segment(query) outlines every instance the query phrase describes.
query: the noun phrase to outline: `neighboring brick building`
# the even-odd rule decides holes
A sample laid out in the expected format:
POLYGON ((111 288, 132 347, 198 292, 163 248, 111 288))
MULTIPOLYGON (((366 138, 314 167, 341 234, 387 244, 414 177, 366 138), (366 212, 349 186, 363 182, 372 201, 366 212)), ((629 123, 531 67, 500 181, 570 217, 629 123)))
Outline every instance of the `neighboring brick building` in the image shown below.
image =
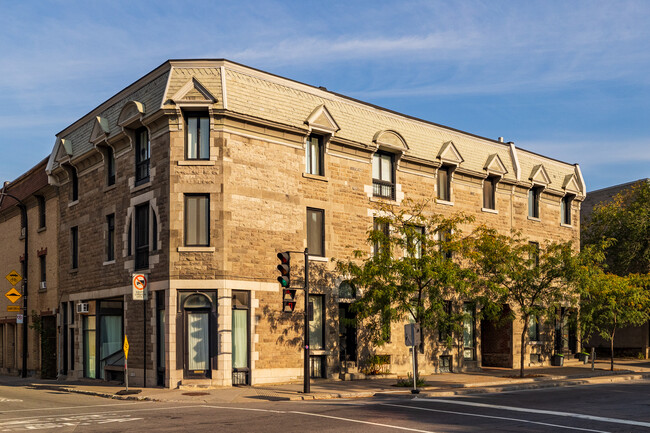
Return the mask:
POLYGON ((31 375, 36 373, 42 377, 55 378, 57 373, 57 341, 56 324, 58 281, 57 237, 58 231, 58 197, 57 188, 49 185, 45 169, 47 158, 14 181, 6 184, 3 191, 21 200, 27 206, 27 231, 18 204, 12 197, 7 196, 1 201, 0 214, 0 293, 0 373, 16 374, 22 371, 23 331, 27 325, 27 373, 31 375), (27 315, 25 324, 16 324, 16 314, 22 314, 23 297, 13 303, 4 295, 13 288, 24 295, 24 282, 28 282, 27 315), (24 279, 14 286, 4 277, 14 270, 24 279), (26 238, 28 242, 28 271, 26 276, 23 270, 26 238), (20 312, 8 312, 8 307, 20 307, 20 312))
MULTIPOLYGON (((61 371, 75 377, 120 377, 123 334, 128 335, 130 383, 153 385, 176 386, 183 383, 216 384, 282 382, 302 377, 301 316, 281 313, 281 291, 276 279, 277 251, 299 251, 309 246, 313 265, 312 374, 333 377, 340 373, 344 354, 352 368, 363 364, 370 354, 389 355, 391 372, 404 374, 409 370, 408 351, 395 324, 393 342, 375 350, 357 342, 357 329, 338 325, 354 296, 332 273, 331 257, 344 258, 365 245, 366 233, 373 223, 373 201, 386 200, 399 204, 406 197, 418 200, 436 197, 434 211, 446 215, 463 211, 504 232, 517 228, 533 241, 579 240, 579 208, 586 189, 578 167, 516 148, 513 144, 487 139, 394 112, 327 91, 224 60, 169 60, 59 133, 47 169, 52 185, 59 185, 59 239, 61 307, 67 314, 62 329, 67 338, 68 363, 61 371), (132 301, 132 274, 147 273, 151 292, 149 301, 132 301)), ((482 364, 518 366, 518 323, 500 330, 473 322, 462 346, 447 351, 433 341, 420 362, 422 372, 472 368, 482 364)), ((551 351, 553 333, 542 333, 528 360, 546 362, 551 351)), ((293 273, 299 275, 300 256, 292 258, 293 273)))
MULTIPOLYGON (((617 353, 630 356, 636 354, 640 354, 646 359, 650 357, 650 322, 637 327, 627 327, 616 331, 616 338, 614 342, 614 348, 617 353)), ((612 201, 615 196, 636 184, 643 182, 650 182, 650 178, 645 178, 634 181, 612 186, 589 192, 584 201, 581 210, 581 221, 583 224, 588 223, 594 208, 598 205, 612 201)), ((604 352, 609 353, 610 347, 610 343, 599 336, 595 334, 588 343, 587 346, 595 346, 604 352)))

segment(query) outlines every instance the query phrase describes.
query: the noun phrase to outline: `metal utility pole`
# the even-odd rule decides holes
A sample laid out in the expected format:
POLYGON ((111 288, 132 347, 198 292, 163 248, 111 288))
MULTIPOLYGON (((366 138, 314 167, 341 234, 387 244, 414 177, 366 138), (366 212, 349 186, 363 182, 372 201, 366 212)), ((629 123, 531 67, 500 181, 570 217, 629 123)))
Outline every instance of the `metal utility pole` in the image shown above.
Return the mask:
POLYGON ((21 378, 27 378, 27 344, 28 340, 27 336, 28 324, 27 303, 28 295, 28 229, 27 208, 23 201, 19 199, 15 196, 6 192, 7 183, 5 183, 0 193, 0 206, 5 196, 10 197, 15 200, 18 204, 24 224, 25 231, 24 242, 24 259, 22 265, 23 287, 23 316, 22 339, 22 367, 21 378))
POLYGON ((308 248, 305 248, 304 252, 305 264, 305 282, 304 286, 305 298, 305 304, 304 335, 304 382, 303 393, 310 393, 310 356, 309 321, 310 317, 309 312, 309 263, 308 248))

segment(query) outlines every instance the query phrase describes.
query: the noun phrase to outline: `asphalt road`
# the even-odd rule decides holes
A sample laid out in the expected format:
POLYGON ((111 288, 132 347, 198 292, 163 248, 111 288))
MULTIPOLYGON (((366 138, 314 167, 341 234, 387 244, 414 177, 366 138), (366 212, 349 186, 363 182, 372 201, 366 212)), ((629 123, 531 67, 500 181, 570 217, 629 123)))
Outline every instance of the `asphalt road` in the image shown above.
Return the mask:
POLYGON ((181 431, 204 432, 375 432, 550 432, 565 431, 620 432, 650 431, 650 380, 625 383, 537 390, 436 399, 400 397, 347 400, 280 402, 263 401, 245 404, 211 404, 199 401, 193 404, 119 401, 63 392, 52 389, 0 386, 0 432, 41 431, 62 432, 176 432, 181 431))

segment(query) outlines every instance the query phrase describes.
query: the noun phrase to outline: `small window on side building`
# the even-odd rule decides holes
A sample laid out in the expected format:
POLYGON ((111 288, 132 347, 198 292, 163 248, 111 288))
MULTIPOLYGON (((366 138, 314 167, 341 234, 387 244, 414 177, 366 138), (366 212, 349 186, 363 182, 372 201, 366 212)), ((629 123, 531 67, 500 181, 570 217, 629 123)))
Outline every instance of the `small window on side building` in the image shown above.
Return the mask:
POLYGON ((106 181, 108 186, 114 185, 115 183, 116 170, 115 169, 115 159, 113 150, 111 147, 107 147, 106 152, 106 163, 107 177, 106 181))
POLYGON ((39 229, 45 228, 46 226, 46 202, 44 197, 42 196, 36 196, 37 202, 38 202, 39 222, 39 229))
POLYGON ((71 269, 77 269, 79 264, 78 260, 79 256, 79 250, 78 252, 79 247, 78 240, 78 225, 71 228, 71 269))
POLYGON ((76 168, 72 167, 71 167, 70 171, 71 175, 71 201, 73 202, 78 200, 79 196, 79 187, 78 176, 76 168))
POLYGON ((532 218, 540 218, 540 199, 542 188, 540 187, 532 187, 528 193, 528 216, 532 218))
POLYGON ((115 214, 110 214, 106 216, 107 229, 106 242, 106 261, 111 261, 115 260, 115 253, 114 255, 115 247, 115 214))

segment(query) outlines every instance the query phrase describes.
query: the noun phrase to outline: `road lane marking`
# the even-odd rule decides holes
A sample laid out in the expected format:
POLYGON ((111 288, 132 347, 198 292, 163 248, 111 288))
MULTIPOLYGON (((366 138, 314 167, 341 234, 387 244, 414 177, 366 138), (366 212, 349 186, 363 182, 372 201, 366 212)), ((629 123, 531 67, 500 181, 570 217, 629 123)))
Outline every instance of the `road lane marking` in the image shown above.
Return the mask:
POLYGON ((557 416, 570 417, 581 419, 603 422, 613 423, 646 427, 650 427, 650 423, 646 422, 596 416, 583 414, 564 412, 537 409, 516 407, 464 401, 421 398, 416 398, 415 401, 435 402, 439 403, 460 405, 512 411, 519 412, 540 414, 557 416))
POLYGON ((20 399, 15 399, 0 397, 0 402, 21 402, 24 400, 20 399))
POLYGON ((78 406, 56 407, 46 408, 20 409, 14 409, 0 410, 0 414, 5 413, 24 412, 35 411, 54 410, 73 409, 84 408, 103 407, 126 406, 140 404, 146 404, 150 405, 155 402, 148 401, 146 402, 120 403, 104 404, 92 405, 78 406))
POLYGON ((350 422, 382 427, 416 432, 427 433, 435 433, 430 430, 423 430, 393 425, 360 420, 333 416, 321 414, 312 413, 296 411, 287 411, 287 413, 291 413, 325 418, 340 420, 350 422))
MULTIPOLYGON (((205 407, 201 405, 190 405, 188 406, 172 406, 143 408, 137 409, 119 409, 119 413, 129 412, 133 412, 152 411, 184 409, 190 408, 205 407)), ((60 417, 71 417, 85 415, 77 413, 72 414, 58 415, 35 415, 23 417, 18 417, 14 418, 4 419, 0 422, 0 427, 4 423, 10 421, 14 421, 19 420, 43 418, 60 417)), ((97 415, 112 414, 116 413, 116 410, 110 410, 112 411, 96 412, 92 412, 91 415, 97 415)), ((112 405, 115 406, 126 406, 126 404, 121 405, 112 405)), ((97 407, 95 406, 87 406, 86 408, 97 407)))
MULTIPOLYGON (((566 429, 602 433, 608 433, 607 431, 583 428, 567 426, 555 424, 536 421, 532 421, 523 419, 496 416, 470 413, 445 410, 439 409, 425 408, 414 406, 402 405, 383 403, 379 403, 379 405, 406 408, 416 410, 444 413, 466 416, 495 419, 527 423, 566 429)), ((416 399, 420 401, 425 399, 416 399)))

